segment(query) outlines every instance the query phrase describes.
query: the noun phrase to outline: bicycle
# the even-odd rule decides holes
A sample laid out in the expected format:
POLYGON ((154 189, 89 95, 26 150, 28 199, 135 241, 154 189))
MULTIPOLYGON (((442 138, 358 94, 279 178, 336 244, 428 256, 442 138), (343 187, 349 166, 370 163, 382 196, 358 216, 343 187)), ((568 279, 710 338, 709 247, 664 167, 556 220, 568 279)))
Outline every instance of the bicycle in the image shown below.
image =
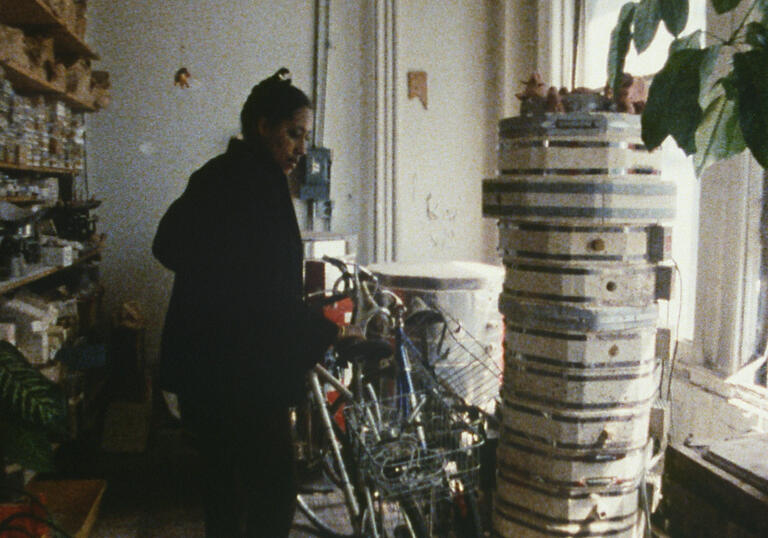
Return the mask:
MULTIPOLYGON (((342 489, 354 536, 377 536, 391 532, 398 536, 430 536, 436 531, 446 535, 440 522, 446 521, 446 499, 449 507, 458 505, 465 511, 458 523, 465 522, 465 536, 481 536, 474 492, 478 467, 477 450, 483 437, 467 418, 467 407, 433 377, 426 376, 427 368, 419 370, 414 383, 411 356, 417 358, 416 363, 429 362, 418 354, 405 332, 405 308, 399 298, 389 290, 380 289, 373 274, 355 265, 351 270, 341 260, 327 260, 342 271, 330 297, 354 296, 353 322, 365 332, 374 333, 381 330, 394 341, 393 368, 382 368, 380 362, 387 353, 380 343, 363 343, 343 351, 343 363, 352 365, 349 386, 323 366, 317 366, 310 376, 311 400, 321 420, 330 451, 332 465, 325 465, 329 475, 342 489), (322 389, 323 383, 330 385, 338 395, 330 405, 322 389), (333 418, 341 404, 345 406, 343 428, 333 418), (389 393, 383 389, 382 379, 392 385, 389 393), (373 389, 373 378, 378 378, 379 390, 373 389)), ((299 496, 298 507, 316 527, 329 534, 339 535, 338 530, 327 524, 299 496)), ((422 311, 410 319, 440 319, 438 312, 426 313, 422 311)))
MULTIPOLYGON (((366 340, 327 356, 324 364, 316 366, 308 377, 310 392, 309 403, 313 409, 313 414, 320 422, 324 443, 314 450, 308 445, 306 453, 314 453, 320 461, 327 477, 341 489, 354 536, 368 535, 368 529, 374 524, 371 514, 372 499, 365 498, 370 493, 360 486, 354 463, 349 456, 350 451, 348 437, 342 421, 338 420, 338 409, 375 396, 372 386, 366 382, 367 372, 374 368, 381 358, 391 355, 391 346, 375 340, 366 340), (336 398, 329 400, 325 386, 331 387, 336 398)), ((350 297, 354 305, 351 324, 359 328, 364 332, 369 322, 378 316, 387 316, 388 312, 372 298, 378 287, 375 277, 363 268, 335 259, 329 258, 325 260, 340 270, 341 274, 327 297, 325 291, 320 291, 320 305, 337 302, 350 297)), ((300 494, 297 500, 299 509, 315 527, 327 534, 341 536, 347 534, 324 521, 311 508, 300 494)), ((375 526, 371 535, 378 536, 375 526)), ((307 429, 311 432, 313 427, 309 425, 307 429)))
POLYGON ((405 507, 417 536, 447 535, 446 523, 461 530, 456 536, 469 537, 483 536, 476 492, 479 472, 478 450, 484 439, 484 431, 480 424, 478 411, 435 374, 428 355, 420 353, 408 335, 409 329, 426 325, 445 324, 445 317, 440 311, 423 306, 406 316, 406 307, 397 295, 389 293, 385 297, 393 304, 386 304, 392 314, 395 368, 399 373, 394 392, 380 402, 362 403, 363 408, 375 405, 380 429, 388 433, 390 438, 375 434, 373 439, 361 439, 370 432, 353 431, 360 449, 359 459, 370 464, 367 470, 376 490, 385 497, 398 500, 405 507), (393 477, 387 473, 394 468, 399 470, 393 477), (391 433, 393 428, 402 430, 394 437, 391 433), (452 509, 458 509, 460 513, 451 515, 452 509))

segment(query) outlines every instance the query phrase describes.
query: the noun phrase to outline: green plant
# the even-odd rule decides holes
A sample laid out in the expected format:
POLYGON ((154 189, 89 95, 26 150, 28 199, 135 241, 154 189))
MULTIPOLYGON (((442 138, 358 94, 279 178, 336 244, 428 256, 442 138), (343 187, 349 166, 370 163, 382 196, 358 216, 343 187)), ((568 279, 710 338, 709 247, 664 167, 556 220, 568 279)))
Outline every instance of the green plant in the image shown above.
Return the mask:
POLYGON ((6 341, 0 341, 0 466, 0 478, 7 463, 17 463, 25 468, 37 471, 48 471, 53 469, 53 457, 50 436, 65 435, 67 427, 67 404, 61 388, 44 376, 30 364, 18 349, 6 341))
MULTIPOLYGON (((638 53, 644 52, 653 40, 661 22, 676 39, 671 43, 665 65, 654 77, 649 90, 648 100, 641 119, 643 140, 649 150, 656 149, 670 134, 687 155, 693 155, 697 176, 712 163, 738 154, 747 148, 763 168, 768 168, 768 0, 753 0, 744 3, 747 8, 740 13, 737 26, 727 38, 707 34, 713 44, 703 47, 702 31, 680 36, 688 20, 689 0, 643 0, 626 3, 622 8, 616 25, 611 34, 608 64, 608 85, 617 93, 627 56, 632 41, 638 53), (715 65, 725 64, 728 73, 724 76, 714 77, 715 65)), ((709 0, 717 14, 733 12, 743 0, 709 0)))

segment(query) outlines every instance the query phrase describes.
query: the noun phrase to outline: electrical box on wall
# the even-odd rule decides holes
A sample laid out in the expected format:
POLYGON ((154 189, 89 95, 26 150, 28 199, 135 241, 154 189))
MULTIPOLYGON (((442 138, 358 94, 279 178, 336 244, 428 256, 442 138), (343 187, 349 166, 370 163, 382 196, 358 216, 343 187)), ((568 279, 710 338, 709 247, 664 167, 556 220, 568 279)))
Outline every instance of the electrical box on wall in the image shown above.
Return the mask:
POLYGON ((330 196, 330 182, 331 150, 327 148, 319 147, 308 148, 304 161, 304 165, 299 172, 299 179, 300 185, 299 198, 303 200, 311 200, 322 201, 329 200, 330 196))

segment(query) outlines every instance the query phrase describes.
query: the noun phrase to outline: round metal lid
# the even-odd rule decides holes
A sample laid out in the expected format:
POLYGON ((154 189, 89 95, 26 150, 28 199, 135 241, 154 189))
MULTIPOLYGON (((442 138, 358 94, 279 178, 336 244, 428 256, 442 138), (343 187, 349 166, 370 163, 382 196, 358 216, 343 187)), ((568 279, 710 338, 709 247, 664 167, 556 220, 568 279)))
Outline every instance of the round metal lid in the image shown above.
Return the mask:
POLYGON ((504 267, 477 262, 459 261, 445 261, 443 262, 392 262, 368 265, 368 268, 377 275, 383 285, 387 287, 397 288, 431 290, 473 290, 491 288, 501 288, 504 277, 504 267))

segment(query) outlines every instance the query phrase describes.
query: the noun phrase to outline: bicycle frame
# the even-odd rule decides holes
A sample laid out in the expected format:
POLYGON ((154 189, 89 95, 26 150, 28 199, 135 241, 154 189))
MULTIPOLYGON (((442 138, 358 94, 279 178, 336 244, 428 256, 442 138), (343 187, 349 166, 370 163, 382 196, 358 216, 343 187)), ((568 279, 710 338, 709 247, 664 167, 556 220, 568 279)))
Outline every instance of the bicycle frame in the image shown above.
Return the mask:
MULTIPOLYGON (((387 441, 393 433, 388 429, 393 422, 384 423, 378 403, 379 397, 370 385, 365 385, 362 363, 353 363, 351 384, 348 386, 321 365, 316 365, 309 375, 310 394, 320 418, 320 424, 326 437, 344 501, 354 533, 358 536, 365 531, 365 535, 378 538, 384 527, 383 514, 384 501, 396 504, 411 533, 415 536, 427 533, 427 520, 431 529, 434 520, 425 518, 425 513, 432 513, 434 505, 426 512, 412 500, 398 501, 386 497, 368 474, 364 476, 358 461, 353 467, 354 477, 350 472, 329 406, 324 388, 329 387, 338 393, 339 403, 361 410, 351 419, 347 417, 346 428, 362 428, 371 435, 371 442, 375 446, 387 441), (371 488, 377 491, 378 511, 371 488)), ((434 420, 428 416, 423 416, 426 402, 434 395, 440 398, 438 387, 431 387, 430 394, 419 393, 414 385, 411 353, 418 353, 405 331, 405 308, 401 299, 391 291, 378 289, 378 282, 374 276, 355 264, 351 272, 346 264, 338 260, 325 259, 343 272, 333 288, 334 295, 344 295, 353 297, 354 306, 351 324, 361 328, 365 335, 371 321, 379 316, 385 320, 393 345, 393 357, 396 367, 394 386, 399 417, 396 430, 409 429, 417 434, 413 437, 420 454, 436 454, 435 449, 428 446, 424 420, 434 420)), ((333 532, 319 520, 299 497, 298 506, 317 527, 333 532)), ((429 423, 430 432, 435 427, 429 423)))

